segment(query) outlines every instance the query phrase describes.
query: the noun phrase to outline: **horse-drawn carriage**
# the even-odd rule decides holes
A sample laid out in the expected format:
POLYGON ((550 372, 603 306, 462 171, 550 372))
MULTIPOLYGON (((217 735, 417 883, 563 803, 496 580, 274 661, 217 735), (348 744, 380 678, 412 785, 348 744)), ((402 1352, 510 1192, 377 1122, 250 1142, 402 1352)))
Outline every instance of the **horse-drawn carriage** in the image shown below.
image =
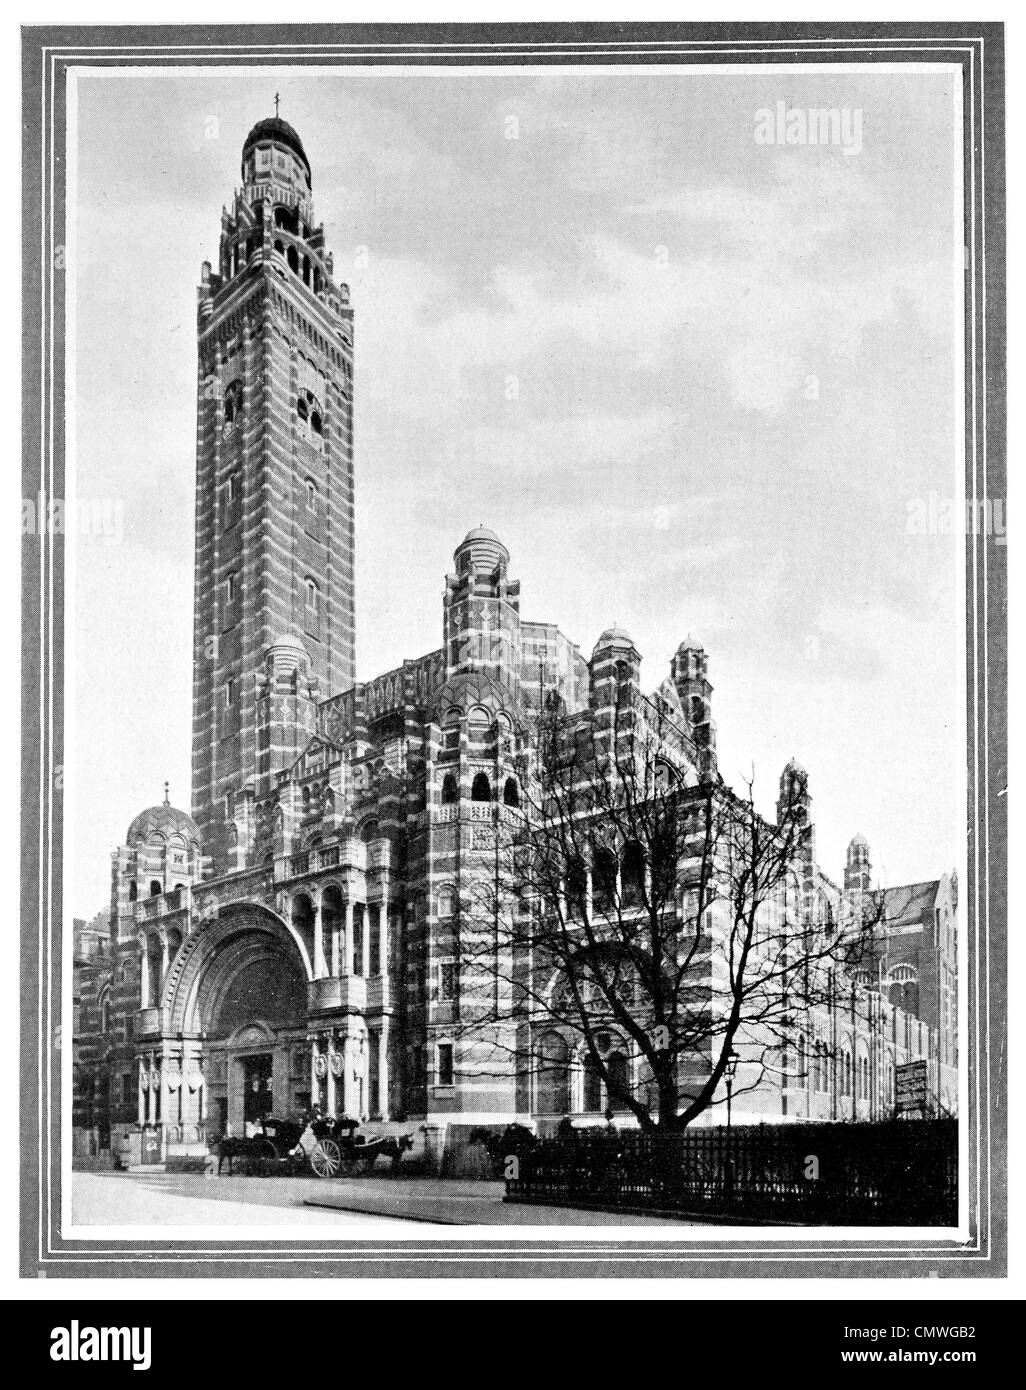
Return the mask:
POLYGON ((246 1137, 223 1137, 215 1146, 218 1158, 218 1175, 226 1159, 232 1173, 235 1159, 243 1159, 248 1171, 288 1171, 299 1173, 308 1165, 319 1178, 348 1177, 361 1170, 369 1174, 379 1156, 391 1159, 393 1173, 397 1172, 403 1153, 413 1147, 414 1140, 411 1134, 370 1138, 356 1133, 361 1121, 346 1116, 328 1117, 314 1110, 285 1118, 269 1116, 260 1121, 258 1132, 246 1137))

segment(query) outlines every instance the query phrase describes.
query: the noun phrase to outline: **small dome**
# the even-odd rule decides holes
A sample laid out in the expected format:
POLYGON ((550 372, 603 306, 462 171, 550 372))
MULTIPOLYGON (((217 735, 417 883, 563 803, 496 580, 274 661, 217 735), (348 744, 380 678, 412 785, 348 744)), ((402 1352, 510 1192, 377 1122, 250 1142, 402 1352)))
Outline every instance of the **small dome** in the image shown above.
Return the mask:
POLYGON ((487 527, 479 526, 469 531, 454 553, 454 558, 458 570, 467 568, 471 565, 493 569, 502 564, 508 564, 509 552, 496 534, 487 527))
POLYGON ((628 632, 623 627, 613 626, 603 632, 595 645, 595 649, 612 645, 634 647, 633 640, 628 632))
POLYGON ((806 769, 792 756, 786 765, 784 771, 785 773, 798 774, 803 776, 807 775, 806 769))
POLYGON ((431 707, 433 714, 443 722, 450 711, 455 707, 465 713, 473 707, 479 706, 494 712, 502 711, 511 716, 514 723, 519 722, 517 702, 512 692, 491 674, 480 671, 472 671, 451 677, 433 698, 431 707))
POLYGON ((856 848, 865 848, 868 852, 869 846, 868 840, 859 831, 852 839, 849 843, 848 849, 850 851, 856 848))
POLYGON ((291 149, 303 161, 309 179, 312 173, 310 164, 299 136, 292 126, 279 117, 275 116, 258 121, 248 134, 243 146, 242 157, 244 163, 248 152, 257 144, 264 140, 272 140, 291 149))
POLYGON ((130 825, 126 834, 125 843, 129 846, 138 841, 148 842, 153 834, 159 834, 166 838, 176 834, 181 835, 186 841, 200 843, 200 833, 190 814, 171 806, 166 799, 162 804, 148 808, 137 815, 130 825))
POLYGON ((683 651, 689 651, 704 652, 704 648, 702 643, 689 633, 680 645, 678 650, 683 651))
POLYGON ((484 526, 480 526, 469 530, 462 544, 483 540, 502 544, 498 536, 490 529, 484 526))

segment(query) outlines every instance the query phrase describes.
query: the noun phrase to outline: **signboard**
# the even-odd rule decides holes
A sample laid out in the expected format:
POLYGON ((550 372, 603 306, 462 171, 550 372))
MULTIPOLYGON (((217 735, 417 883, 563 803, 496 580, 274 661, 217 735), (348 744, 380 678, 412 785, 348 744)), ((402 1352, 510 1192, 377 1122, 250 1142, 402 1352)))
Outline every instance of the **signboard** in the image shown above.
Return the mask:
POLYGON ((895 1069, 895 1090, 896 1110, 899 1115, 917 1112, 925 1116, 927 1112, 929 1090, 928 1063, 925 1059, 914 1062, 898 1065, 895 1069))

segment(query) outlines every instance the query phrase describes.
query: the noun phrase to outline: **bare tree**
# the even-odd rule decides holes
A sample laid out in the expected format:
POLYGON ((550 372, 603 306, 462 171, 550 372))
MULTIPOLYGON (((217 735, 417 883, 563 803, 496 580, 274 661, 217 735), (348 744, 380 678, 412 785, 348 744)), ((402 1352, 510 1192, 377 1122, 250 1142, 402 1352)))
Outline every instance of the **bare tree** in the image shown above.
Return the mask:
POLYGON ((459 1034, 475 1044, 476 1067, 512 1062, 521 1077, 528 1071, 554 1110, 566 1110, 567 1053, 581 1058, 586 1093, 634 1116, 643 1128, 684 1128, 723 1096, 721 1084, 739 1055, 744 1058, 734 1095, 759 1087, 771 1069, 794 1073, 805 1069, 806 1050, 797 1046, 812 1012, 832 1004, 838 971, 855 970, 870 948, 881 905, 867 899, 845 917, 818 917, 812 905, 812 838, 804 773, 797 769, 783 780, 775 821, 757 811, 752 780, 739 793, 726 786, 675 715, 625 682, 618 691, 613 719, 597 719, 593 710, 569 715, 553 704, 539 715, 520 761, 520 806, 497 808, 495 829, 461 863, 457 906, 460 967, 459 1034))

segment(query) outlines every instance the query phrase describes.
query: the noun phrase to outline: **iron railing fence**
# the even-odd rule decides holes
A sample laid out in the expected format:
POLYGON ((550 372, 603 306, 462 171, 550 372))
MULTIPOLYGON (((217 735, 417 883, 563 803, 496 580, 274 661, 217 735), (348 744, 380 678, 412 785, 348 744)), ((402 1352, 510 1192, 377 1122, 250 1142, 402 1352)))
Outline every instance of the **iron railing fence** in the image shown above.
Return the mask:
POLYGON ((954 1119, 853 1124, 825 1123, 694 1128, 677 1133, 575 1129, 571 1138, 545 1140, 517 1152, 506 1183, 506 1200, 548 1204, 643 1209, 753 1221, 766 1220, 801 1224, 946 1226, 957 1224, 957 1123, 954 1119))

